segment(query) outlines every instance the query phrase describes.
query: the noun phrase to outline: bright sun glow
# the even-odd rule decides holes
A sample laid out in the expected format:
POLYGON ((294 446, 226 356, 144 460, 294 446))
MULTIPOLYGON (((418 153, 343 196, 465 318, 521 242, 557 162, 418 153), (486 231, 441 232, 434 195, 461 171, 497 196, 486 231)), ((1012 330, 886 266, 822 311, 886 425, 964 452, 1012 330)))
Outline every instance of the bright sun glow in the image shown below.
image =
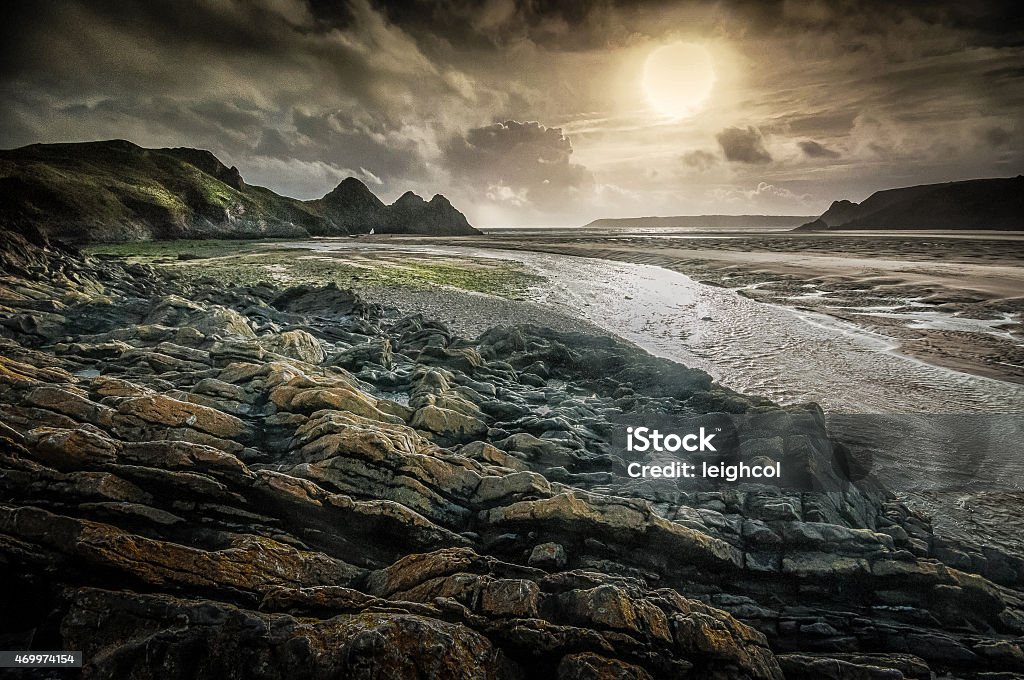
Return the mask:
POLYGON ((676 118, 687 117, 695 113, 708 98, 715 80, 715 74, 710 53, 703 46, 690 43, 677 42, 658 47, 649 54, 644 65, 642 82, 645 94, 651 107, 661 115, 676 118))

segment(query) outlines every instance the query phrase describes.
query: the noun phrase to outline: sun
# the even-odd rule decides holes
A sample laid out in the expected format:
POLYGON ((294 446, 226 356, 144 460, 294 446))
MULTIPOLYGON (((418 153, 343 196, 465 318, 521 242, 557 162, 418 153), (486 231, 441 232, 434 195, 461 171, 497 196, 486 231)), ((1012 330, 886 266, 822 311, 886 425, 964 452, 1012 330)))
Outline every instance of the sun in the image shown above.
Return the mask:
POLYGON ((693 115, 705 102, 709 96, 715 81, 715 73, 711 55, 705 47, 694 43, 676 42, 658 47, 647 56, 644 66, 642 83, 645 95, 652 109, 661 115, 672 118, 684 118, 693 115))

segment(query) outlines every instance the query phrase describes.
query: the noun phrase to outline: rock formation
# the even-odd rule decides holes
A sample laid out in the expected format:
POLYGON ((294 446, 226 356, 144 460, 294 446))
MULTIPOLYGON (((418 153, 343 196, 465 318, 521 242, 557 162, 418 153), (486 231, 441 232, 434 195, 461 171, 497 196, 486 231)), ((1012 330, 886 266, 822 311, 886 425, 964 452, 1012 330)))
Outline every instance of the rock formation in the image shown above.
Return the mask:
POLYGON ((0 223, 12 229, 37 229, 51 238, 75 244, 160 239, 242 238, 332 236, 378 232, 430 235, 477 234, 465 217, 440 195, 411 209, 404 204, 385 205, 359 180, 349 177, 321 199, 303 201, 281 196, 266 188, 246 184, 236 167, 227 167, 209 151, 188 148, 146 149, 122 140, 67 144, 39 144, 0 152, 0 223))
POLYGON ((1011 178, 980 179, 909 187, 876 192, 860 204, 844 200, 834 201, 828 210, 815 220, 800 226, 798 230, 809 231, 830 229, 957 230, 1024 230, 1024 175, 1011 178))
POLYGON ((817 406, 780 407, 718 387, 706 374, 646 354, 617 340, 525 326, 496 328, 469 340, 422 316, 400 317, 337 287, 224 287, 219 281, 178 282, 146 266, 80 256, 33 233, 0 232, 0 573, 4 587, 0 648, 83 650, 86 678, 616 678, 883 679, 947 677, 1010 678, 1024 675, 1024 562, 995 550, 973 551, 934 536, 928 523, 871 482, 844 479, 817 406), (619 421, 642 414, 707 415, 741 414, 767 423, 740 455, 780 459, 806 483, 799 489, 735 483, 689 489, 627 478, 609 437, 619 421))
POLYGON ((455 235, 469 233, 473 231, 466 219, 444 196, 437 194, 428 202, 412 192, 407 192, 392 204, 383 229, 386 233, 415 233, 427 235, 455 235))
POLYGON ((386 208, 385 204, 357 179, 350 177, 344 180, 333 190, 317 201, 322 213, 331 215, 331 219, 335 227, 349 233, 367 233, 372 230, 380 232, 387 222, 385 218, 386 208))

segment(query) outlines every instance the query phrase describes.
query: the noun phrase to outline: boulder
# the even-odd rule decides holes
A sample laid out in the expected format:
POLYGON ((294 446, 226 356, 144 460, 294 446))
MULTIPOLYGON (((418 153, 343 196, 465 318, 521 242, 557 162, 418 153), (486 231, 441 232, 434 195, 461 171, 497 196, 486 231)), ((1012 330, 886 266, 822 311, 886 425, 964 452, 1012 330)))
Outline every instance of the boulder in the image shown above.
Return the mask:
POLYGON ((479 436, 487 432, 487 425, 483 420, 448 409, 432 405, 426 405, 417 409, 410 423, 412 427, 434 433, 443 437, 459 440, 463 440, 479 436))
POLYGON ((531 552, 528 562, 530 566, 548 570, 557 570, 563 568, 567 562, 567 557, 566 552, 563 546, 557 543, 550 542, 536 545, 531 552))
POLYGON ((266 349, 277 354, 312 364, 320 364, 325 360, 326 354, 320 342, 308 332, 301 330, 292 330, 261 339, 260 344, 266 349))

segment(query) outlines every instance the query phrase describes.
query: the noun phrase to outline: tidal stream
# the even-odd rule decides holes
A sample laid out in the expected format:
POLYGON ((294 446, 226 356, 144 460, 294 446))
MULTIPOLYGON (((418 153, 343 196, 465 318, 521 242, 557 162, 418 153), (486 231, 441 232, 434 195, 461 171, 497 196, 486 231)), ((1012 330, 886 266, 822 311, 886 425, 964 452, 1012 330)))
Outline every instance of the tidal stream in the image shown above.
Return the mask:
POLYGON ((764 396, 783 404, 811 401, 821 404, 838 436, 848 443, 871 450, 875 473, 892 491, 976 491, 1020 489, 1024 473, 1024 454, 1021 443, 1024 430, 1024 386, 938 367, 899 353, 897 341, 825 315, 751 300, 730 289, 701 284, 683 274, 655 266, 553 254, 451 246, 397 245, 355 242, 345 239, 301 243, 319 252, 383 250, 500 259, 522 263, 548 280, 546 287, 535 291, 535 300, 588 321, 657 355, 709 372, 719 383, 741 392, 764 396))

